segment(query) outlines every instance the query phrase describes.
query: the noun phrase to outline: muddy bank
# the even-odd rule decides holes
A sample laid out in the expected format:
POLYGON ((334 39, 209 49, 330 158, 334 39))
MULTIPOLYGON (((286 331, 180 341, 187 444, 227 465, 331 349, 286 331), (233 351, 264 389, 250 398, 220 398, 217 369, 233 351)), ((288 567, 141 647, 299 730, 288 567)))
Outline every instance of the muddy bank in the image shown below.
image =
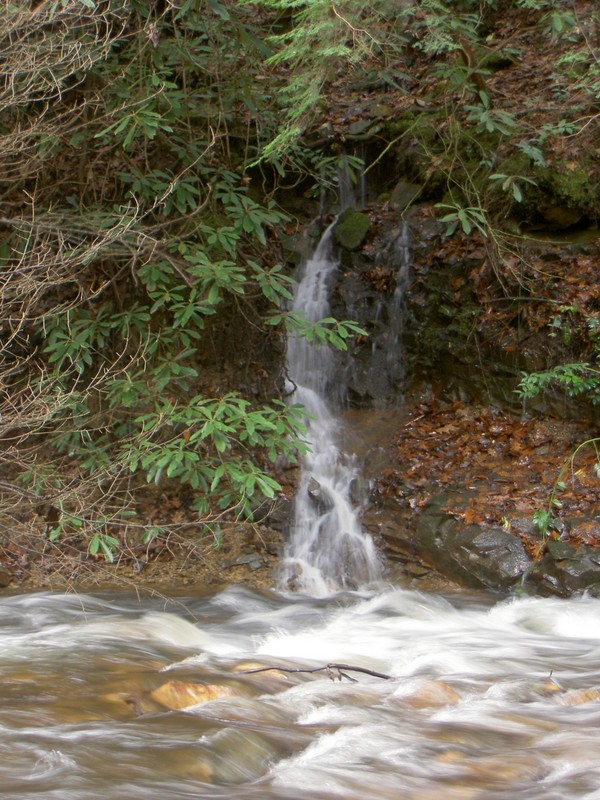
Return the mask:
POLYGON ((271 589, 275 583, 281 545, 281 532, 256 523, 238 523, 223 526, 222 537, 218 542, 212 534, 202 534, 192 529, 182 531, 164 540, 159 547, 142 552, 122 551, 112 564, 100 557, 91 557, 84 544, 40 541, 22 539, 1 551, 0 589, 13 593, 45 590, 60 591, 86 591, 114 589, 166 594, 188 590, 199 591, 214 591, 229 585, 240 584, 255 589, 271 589))

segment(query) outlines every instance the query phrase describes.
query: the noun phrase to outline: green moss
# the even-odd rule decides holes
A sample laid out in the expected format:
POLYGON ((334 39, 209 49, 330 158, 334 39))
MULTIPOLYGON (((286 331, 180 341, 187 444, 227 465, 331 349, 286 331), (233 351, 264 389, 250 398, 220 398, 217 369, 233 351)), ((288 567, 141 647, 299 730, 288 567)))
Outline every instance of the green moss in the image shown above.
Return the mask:
POLYGON ((464 277, 464 267, 461 263, 437 270, 431 270, 426 277, 425 289, 427 303, 415 310, 418 315, 417 323, 419 331, 418 347, 420 359, 432 365, 449 353, 466 361, 472 358, 472 348, 470 340, 475 322, 481 312, 474 299, 470 288, 466 283, 458 299, 451 287, 453 278, 464 277))
POLYGON ((439 111, 431 112, 428 110, 423 110, 418 112, 411 110, 404 112, 397 117, 385 120, 385 133, 391 137, 397 137, 403 134, 407 134, 416 139, 422 144, 431 146, 438 137, 436 131, 437 123, 443 118, 443 114, 439 111))
POLYGON ((521 152, 517 152, 501 160, 494 169, 494 172, 507 175, 522 175, 527 177, 531 177, 531 163, 529 157, 521 152))
POLYGON ((370 227, 370 219, 367 215, 352 209, 346 209, 340 216, 334 228, 333 233, 336 240, 344 249, 352 251, 358 249, 361 245, 366 237, 370 227))
POLYGON ((600 195, 598 187, 598 172, 591 172, 580 164, 571 169, 563 165, 541 168, 537 170, 539 184, 554 195, 556 199, 571 207, 578 207, 589 212, 592 208, 597 210, 600 206, 600 195))

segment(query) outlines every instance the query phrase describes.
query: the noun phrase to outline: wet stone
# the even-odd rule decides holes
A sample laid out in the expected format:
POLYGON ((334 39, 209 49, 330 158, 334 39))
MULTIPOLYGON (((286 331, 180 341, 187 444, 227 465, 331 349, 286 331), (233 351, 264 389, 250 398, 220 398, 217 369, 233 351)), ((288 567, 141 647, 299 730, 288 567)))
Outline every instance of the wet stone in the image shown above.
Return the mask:
POLYGON ((178 680, 173 680, 165 683, 150 693, 152 700, 171 710, 181 710, 221 698, 234 696, 238 693, 231 687, 226 685, 197 683, 178 680))
POLYGON ((461 698, 457 691, 451 686, 443 681, 435 680, 424 680, 409 693, 404 695, 400 695, 400 699, 408 705, 415 709, 439 708, 451 705, 456 705, 460 702, 461 698))
POLYGON ((528 591, 547 595, 570 596, 571 594, 584 591, 593 596, 600 597, 600 565, 597 550, 584 546, 576 548, 562 542, 549 542, 546 553, 541 560, 534 565, 527 575, 525 587, 528 591))
POLYGON ((339 245, 349 251, 357 250, 361 246, 367 235, 371 225, 369 217, 364 213, 351 209, 346 209, 339 217, 334 229, 334 236, 339 245))
POLYGON ((485 528, 478 525, 467 525, 444 512, 445 498, 439 497, 433 500, 420 516, 415 537, 415 545, 421 557, 445 575, 467 586, 491 588, 510 588, 519 582, 531 567, 531 562, 520 539, 502 528, 494 527, 485 528))
POLYGON ((333 504, 331 499, 318 481, 312 476, 309 481, 307 491, 309 499, 319 514, 323 515, 333 507, 333 504))

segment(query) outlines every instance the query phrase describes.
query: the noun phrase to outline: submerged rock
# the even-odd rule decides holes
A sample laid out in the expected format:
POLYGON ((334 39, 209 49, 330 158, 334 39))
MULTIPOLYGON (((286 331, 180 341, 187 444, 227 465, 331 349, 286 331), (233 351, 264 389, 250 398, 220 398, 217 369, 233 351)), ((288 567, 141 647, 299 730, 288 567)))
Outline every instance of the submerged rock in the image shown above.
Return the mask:
POLYGON ((254 780, 265 774, 268 768, 281 757, 281 751, 277 746, 255 732, 230 728, 218 731, 211 739, 210 759, 215 782, 227 785, 243 783, 254 780))
POLYGON ((405 694, 400 694, 399 698, 408 705, 415 709, 440 708, 450 705, 456 705, 460 702, 461 698, 457 691, 453 687, 447 683, 439 680, 423 680, 417 686, 412 688, 405 694))
POLYGON ((600 690, 596 688, 589 688, 585 689, 574 689, 566 692, 557 699, 558 704, 571 707, 586 704, 592 702, 596 702, 600 701, 600 690))
POLYGON ((178 680, 170 680, 150 693, 150 697, 163 706, 171 710, 181 710, 224 697, 234 696, 238 693, 231 687, 226 685, 197 683, 178 680))

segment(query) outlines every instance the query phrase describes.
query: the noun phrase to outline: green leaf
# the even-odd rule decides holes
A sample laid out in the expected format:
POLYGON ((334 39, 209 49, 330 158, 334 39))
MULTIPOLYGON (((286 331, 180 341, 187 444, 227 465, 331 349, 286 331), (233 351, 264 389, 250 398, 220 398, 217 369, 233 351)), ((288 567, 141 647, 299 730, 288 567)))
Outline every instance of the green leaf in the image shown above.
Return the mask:
POLYGON ((462 230, 463 228, 464 233, 468 235, 472 231, 472 226, 470 222, 466 212, 463 208, 458 211, 458 218, 461 224, 462 230))
POLYGON ((230 17, 229 13, 226 7, 218 0, 207 0, 207 4, 210 9, 218 16, 225 21, 229 21, 230 17))
POLYGON ((514 199, 518 202, 522 202, 523 198, 523 196, 522 192, 519 187, 514 181, 511 186, 514 199))

